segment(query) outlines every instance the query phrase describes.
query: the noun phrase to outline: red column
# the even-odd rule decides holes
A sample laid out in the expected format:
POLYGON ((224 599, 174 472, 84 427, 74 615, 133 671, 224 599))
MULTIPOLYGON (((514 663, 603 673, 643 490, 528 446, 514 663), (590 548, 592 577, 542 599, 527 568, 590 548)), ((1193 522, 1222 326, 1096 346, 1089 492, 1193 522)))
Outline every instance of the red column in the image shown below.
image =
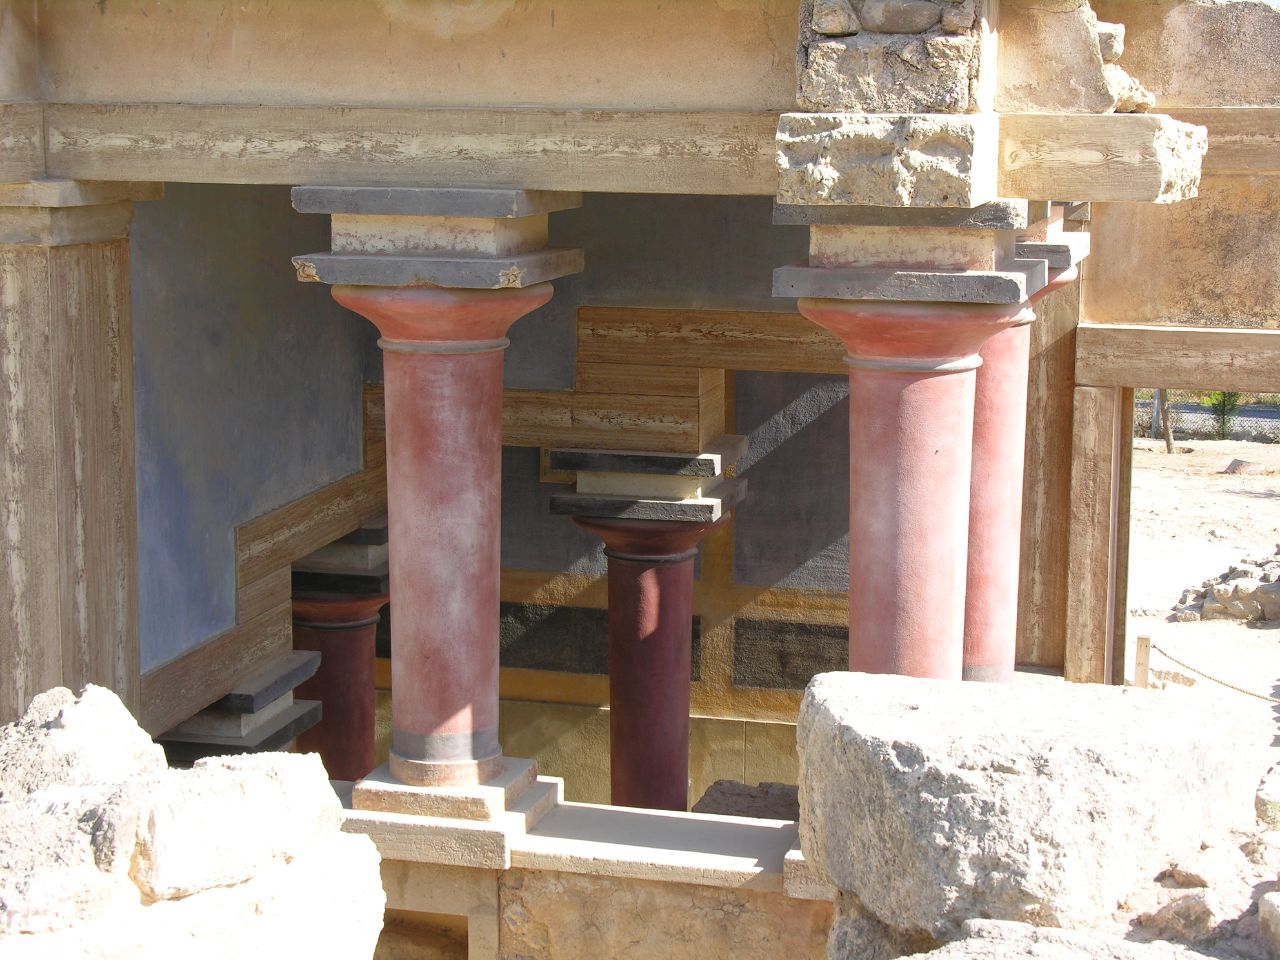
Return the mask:
POLYGON ((354 781, 365 777, 374 767, 375 705, 375 638, 380 609, 387 603, 387 595, 295 594, 293 601, 293 648, 321 652, 321 661, 317 673, 294 690, 297 697, 322 701, 323 716, 318 724, 297 738, 299 752, 318 752, 331 779, 354 781))
MULTIPOLYGON (((972 476, 970 489, 968 567, 965 612, 963 679, 1002 682, 1013 678, 1016 651, 1028 374, 1031 329, 1028 320, 1004 330, 987 340, 980 352, 982 363, 976 374, 972 476)), ((1054 274, 1049 283, 1031 298, 1031 304, 1079 276, 1077 267, 1054 274)))
POLYGON ((487 781, 503 769, 498 736, 498 697, 502 360, 506 331, 515 320, 549 301, 553 291, 550 282, 521 289, 472 290, 419 287, 334 286, 334 300, 373 321, 380 331, 384 362, 388 495, 390 588, 396 604, 392 628, 393 736, 389 770, 401 782, 420 785, 464 784, 487 781))
POLYGON ((575 523, 604 540, 608 566, 611 801, 613 805, 685 811, 688 807, 688 767, 694 562, 699 541, 718 523, 707 523, 574 517, 575 523))
POLYGON ((962 669, 975 373, 981 362, 977 351, 990 336, 1031 317, 1024 305, 886 302, 802 298, 798 302, 800 313, 841 337, 850 353, 850 670, 959 680, 962 669))

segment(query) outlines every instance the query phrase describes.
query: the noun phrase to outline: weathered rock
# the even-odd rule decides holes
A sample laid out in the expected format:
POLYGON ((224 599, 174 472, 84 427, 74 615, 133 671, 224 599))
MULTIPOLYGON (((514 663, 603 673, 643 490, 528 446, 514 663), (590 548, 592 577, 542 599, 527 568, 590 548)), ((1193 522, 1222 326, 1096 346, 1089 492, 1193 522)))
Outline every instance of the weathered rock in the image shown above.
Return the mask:
POLYGON ((1280 828, 1280 765, 1275 765, 1268 769, 1259 784, 1255 796, 1255 810, 1258 821, 1266 827, 1271 828, 1280 828))
POLYGON ((1114 112, 1119 113, 1145 113, 1155 105, 1155 100, 1151 93, 1137 80, 1128 74, 1123 68, 1116 64, 1104 64, 1103 73, 1108 88, 1114 100, 1114 112))
POLYGON ((851 5, 849 0, 814 0, 811 24, 813 31, 818 34, 828 36, 846 36, 859 32, 861 25, 851 5))
POLYGON ((1039 960, 1203 960, 1202 955, 1186 947, 1165 943, 1133 943, 1108 934, 1040 928, 1021 923, 985 920, 971 920, 964 925, 965 938, 949 944, 929 955, 930 960, 1012 960, 1023 957, 1039 960))
POLYGON ((1280 955, 1280 892, 1271 892, 1263 895, 1258 902, 1259 938, 1267 949, 1271 951, 1273 956, 1280 955))
POLYGON ((860 10, 860 20, 864 29, 882 33, 916 34, 925 32, 939 23, 942 15, 942 5, 928 0, 863 0, 860 10))
POLYGON ((1100 54, 1104 63, 1114 63, 1120 59, 1124 52, 1125 25, 1120 23, 1113 23, 1098 21, 1096 25, 1100 54))
POLYGON ((968 32, 973 27, 976 16, 976 9, 975 0, 961 0, 961 2, 950 2, 946 4, 941 17, 941 27, 945 32, 956 34, 968 32))
POLYGON ((797 820, 799 815, 798 788, 794 785, 771 782, 765 782, 752 786, 736 781, 724 779, 715 781, 691 808, 692 812, 771 819, 797 820))
POLYGON ((1042 926, 1083 926, 1104 921, 1127 894, 1175 859, 1196 852, 1205 832, 1251 823, 1258 760, 1246 750, 1222 750, 1222 742, 1237 742, 1232 725, 1244 722, 1229 706, 1208 716, 1186 693, 1066 684, 1056 688, 978 685, 856 674, 825 674, 815 678, 805 694, 798 727, 802 844, 806 860, 836 888, 854 893, 878 919, 897 929, 953 939, 963 921, 975 917, 1030 921, 1042 926))
POLYGON ((1232 459, 1222 472, 1226 474, 1251 475, 1263 475, 1269 472, 1266 465, 1257 462, 1238 459, 1232 459))
POLYGON ((862 204, 880 206, 974 206, 995 198, 998 138, 997 118, 991 115, 939 116, 907 116, 830 113, 790 113, 781 115, 777 137, 779 176, 778 202, 798 204, 862 204))
POLYGON ((1239 915, 1226 907, 1214 890, 1198 890, 1171 901, 1153 913, 1143 915, 1140 919, 1141 926, 1150 934, 1161 939, 1174 939, 1193 944, 1210 938, 1218 932, 1220 925, 1239 915))
POLYGON ((825 39, 809 44, 808 58, 799 78, 798 104, 803 111, 845 111, 864 113, 964 113, 971 109, 981 50, 976 36, 931 35, 926 36, 874 33, 861 33, 853 37, 825 39))
POLYGON ((1096 15, 1086 1, 1070 5, 1018 4, 1016 8, 1002 11, 999 33, 999 68, 996 107, 1002 112, 1106 113, 1115 107, 1115 95, 1107 81, 1100 49, 1096 15))
POLYGON ((827 955, 830 960, 886 960, 934 950, 939 945, 938 941, 928 936, 907 936, 888 927, 870 914, 854 894, 842 892, 837 895, 835 902, 836 913, 828 939, 827 955))

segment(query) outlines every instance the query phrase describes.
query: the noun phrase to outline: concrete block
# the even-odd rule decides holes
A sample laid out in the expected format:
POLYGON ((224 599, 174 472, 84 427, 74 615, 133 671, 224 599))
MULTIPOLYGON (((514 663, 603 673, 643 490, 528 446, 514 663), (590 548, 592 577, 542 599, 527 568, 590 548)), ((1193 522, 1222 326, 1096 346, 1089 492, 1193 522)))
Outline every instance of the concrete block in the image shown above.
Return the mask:
POLYGON ((778 200, 784 204, 973 208, 998 198, 999 117, 992 115, 830 113, 787 113, 780 116, 776 141, 779 176, 778 200))
POLYGON ((885 301, 909 301, 1009 304, 1022 302, 1047 283, 1047 268, 1044 260, 1012 261, 1004 271, 912 271, 860 268, 825 268, 796 265, 780 267, 774 271, 774 295, 778 297, 801 297, 885 301))
POLYGON ((819 206, 774 202, 773 223, 781 225, 835 225, 994 230, 1022 230, 1028 226, 1028 203, 1021 199, 995 199, 972 208, 958 207, 937 207, 829 206, 819 206))
POLYGON ((502 257, 435 257, 358 254, 319 253, 292 258, 300 281, 362 286, 433 286, 467 289, 506 289, 527 287, 582 271, 584 264, 582 250, 550 249, 535 252, 502 257))
POLYGON ((320 664, 320 653, 312 651, 295 651, 269 664, 214 703, 208 709, 228 713, 244 714, 255 713, 314 675, 320 664))
POLYGON ((747 441, 743 436, 727 435, 704 452, 697 454, 580 449, 564 448, 550 450, 548 467, 553 470, 654 474, 699 477, 714 477, 723 474, 746 453, 747 441))
POLYGON ((500 188, 438 187, 373 187, 299 186, 292 189, 293 207, 301 213, 424 216, 443 216, 477 218, 510 218, 545 214, 580 207, 582 200, 582 193, 500 188))
POLYGON ((745 480, 726 478, 705 492, 706 496, 695 499, 669 501, 652 499, 639 499, 617 496, 571 493, 553 494, 550 499, 550 511, 554 514, 574 516, 622 518, 708 523, 716 521, 743 498, 746 488, 745 480))

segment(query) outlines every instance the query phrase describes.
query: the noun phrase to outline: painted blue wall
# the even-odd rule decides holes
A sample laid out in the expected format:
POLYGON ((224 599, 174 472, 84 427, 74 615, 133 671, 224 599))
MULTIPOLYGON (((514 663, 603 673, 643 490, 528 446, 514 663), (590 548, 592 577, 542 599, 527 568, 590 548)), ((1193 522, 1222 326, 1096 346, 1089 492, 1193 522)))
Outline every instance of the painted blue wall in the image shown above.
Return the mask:
POLYGON ((292 255, 329 249, 327 218, 299 215, 291 209, 288 187, 169 185, 163 201, 138 205, 131 236, 136 404, 141 661, 144 672, 198 645, 235 622, 234 531, 238 525, 360 468, 360 394, 366 360, 375 339, 371 325, 333 304, 324 285, 297 283, 290 261, 292 255))

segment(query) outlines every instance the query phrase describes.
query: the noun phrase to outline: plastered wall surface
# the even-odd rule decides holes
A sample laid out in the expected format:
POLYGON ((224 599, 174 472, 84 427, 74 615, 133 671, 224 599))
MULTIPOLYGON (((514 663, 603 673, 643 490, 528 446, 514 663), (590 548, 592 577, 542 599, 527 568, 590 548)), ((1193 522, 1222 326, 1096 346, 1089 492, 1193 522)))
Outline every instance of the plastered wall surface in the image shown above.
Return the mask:
POLYGON ((332 303, 327 288, 297 283, 289 257, 327 246, 327 223, 294 213, 287 188, 170 185, 163 201, 138 205, 131 235, 136 405, 141 666, 144 671, 199 645, 235 622, 234 530, 237 526, 360 468, 361 392, 363 361, 373 337, 372 327, 332 303))
POLYGON ((231 3, 224 0, 185 0, 181 3, 121 3, 96 0, 44 0, 39 17, 46 97, 73 102, 133 102, 329 104, 334 103, 397 106, 537 106, 632 109, 786 110, 792 102, 798 0, 591 0, 566 4, 547 0, 334 0, 284 0, 231 3))
POLYGON ((1093 252, 1085 268, 1084 317, 1091 322, 1124 323, 1163 323, 1198 326, 1280 327, 1280 235, 1274 227, 1280 214, 1280 177, 1268 176, 1204 177, 1197 200, 1168 206, 1136 204, 1095 204, 1092 224, 1093 252))

